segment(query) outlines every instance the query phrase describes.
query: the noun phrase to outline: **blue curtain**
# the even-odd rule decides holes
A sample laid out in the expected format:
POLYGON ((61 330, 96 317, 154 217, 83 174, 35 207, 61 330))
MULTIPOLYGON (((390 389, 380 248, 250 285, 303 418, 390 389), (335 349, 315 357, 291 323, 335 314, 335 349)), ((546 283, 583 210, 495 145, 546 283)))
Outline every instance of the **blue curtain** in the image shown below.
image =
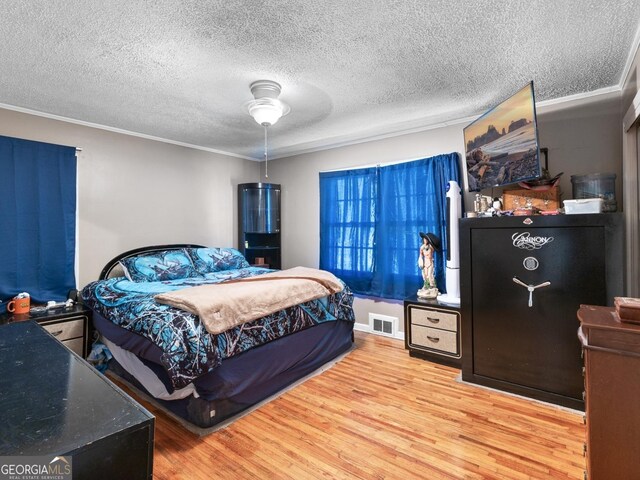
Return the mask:
POLYGON ((423 284, 417 261, 421 239, 418 232, 432 232, 442 240, 442 250, 434 255, 436 282, 440 291, 445 292, 445 270, 448 245, 446 235, 446 189, 450 179, 459 183, 459 158, 457 152, 409 162, 381 167, 325 173, 320 174, 321 215, 320 268, 331 271, 342 278, 356 293, 386 298, 402 299, 415 293, 423 284), (354 255, 366 256, 368 261, 357 263, 357 282, 353 277, 354 255), (368 186, 366 195, 361 196, 357 186, 362 183, 368 186), (350 191, 350 196, 340 192, 346 189, 350 191))
POLYGON ((375 221, 378 175, 377 167, 354 170, 324 173, 320 173, 320 268, 331 271, 344 280, 354 291, 363 292, 371 290, 374 269, 375 221))
POLYGON ((401 299, 415 293, 422 285, 423 281, 417 264, 419 249, 422 242, 419 232, 430 232, 441 238, 442 250, 434 256, 436 284, 441 292, 445 292, 445 275, 447 243, 446 232, 446 190, 449 180, 459 181, 458 157, 457 152, 410 162, 381 167, 378 211, 377 266, 372 289, 379 297, 401 299))
POLYGON ((75 254, 76 180, 76 165, 75 148, 0 136, 0 194, 2 198, 0 205, 0 299, 5 300, 23 291, 30 293, 33 302, 59 301, 66 299, 68 291, 76 286, 74 270, 75 254))

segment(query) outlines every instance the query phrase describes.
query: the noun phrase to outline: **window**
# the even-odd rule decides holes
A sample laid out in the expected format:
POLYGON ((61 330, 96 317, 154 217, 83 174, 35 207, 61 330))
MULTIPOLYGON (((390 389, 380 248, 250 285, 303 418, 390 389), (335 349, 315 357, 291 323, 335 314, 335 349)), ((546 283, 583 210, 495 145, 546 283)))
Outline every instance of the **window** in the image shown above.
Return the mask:
POLYGON ((74 263, 75 259, 76 186, 76 167, 75 148, 0 136, 0 193, 3 197, 0 206, 0 299, 7 299, 23 291, 29 292, 34 302, 45 302, 51 300, 64 300, 69 290, 75 287, 74 263))
POLYGON ((416 292, 423 282, 417 266, 418 250, 421 243, 419 231, 434 233, 442 239, 443 250, 436 255, 436 280, 441 292, 445 288, 444 277, 447 245, 446 232, 446 187, 449 180, 459 181, 458 153, 453 153, 410 162, 386 166, 324 173, 320 173, 320 268, 328 270, 340 277, 357 293, 387 298, 402 299, 416 292))
POLYGON ((321 240, 320 261, 321 267, 331 271, 340 277, 356 291, 370 291, 373 279, 375 238, 376 204, 378 181, 378 168, 373 168, 324 173, 320 174, 321 204, 320 212, 321 230, 321 240))

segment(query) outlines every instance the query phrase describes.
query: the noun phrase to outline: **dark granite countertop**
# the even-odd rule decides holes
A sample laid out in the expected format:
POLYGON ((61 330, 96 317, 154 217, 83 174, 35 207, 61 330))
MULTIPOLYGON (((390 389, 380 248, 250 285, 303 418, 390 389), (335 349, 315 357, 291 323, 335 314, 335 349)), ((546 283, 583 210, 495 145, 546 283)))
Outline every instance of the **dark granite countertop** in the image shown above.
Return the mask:
POLYGON ((63 346, 34 321, 22 321, 0 325, 0 422, 2 433, 0 437, 0 455, 24 455, 69 454, 104 437, 136 427, 142 423, 153 419, 152 415, 79 357, 63 346))

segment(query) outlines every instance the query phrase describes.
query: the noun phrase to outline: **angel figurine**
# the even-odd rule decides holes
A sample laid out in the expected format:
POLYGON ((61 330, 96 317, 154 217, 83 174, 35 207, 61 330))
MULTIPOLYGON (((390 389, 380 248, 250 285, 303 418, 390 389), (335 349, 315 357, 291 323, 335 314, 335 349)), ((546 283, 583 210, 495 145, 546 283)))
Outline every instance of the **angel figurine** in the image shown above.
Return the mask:
POLYGON ((434 251, 440 251, 440 239, 435 235, 431 233, 426 233, 420 232, 422 243, 419 250, 418 266, 422 272, 423 282, 423 287, 416 292, 419 298, 436 298, 439 293, 435 279, 434 251))

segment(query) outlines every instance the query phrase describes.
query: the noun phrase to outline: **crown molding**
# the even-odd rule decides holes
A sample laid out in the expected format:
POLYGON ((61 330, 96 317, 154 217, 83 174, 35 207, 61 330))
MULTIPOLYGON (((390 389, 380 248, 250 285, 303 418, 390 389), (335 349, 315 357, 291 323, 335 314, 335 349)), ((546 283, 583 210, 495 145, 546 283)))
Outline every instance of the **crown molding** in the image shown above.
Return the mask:
POLYGON ((625 66, 622 72, 621 77, 619 81, 619 88, 622 90, 627 79, 630 73, 633 62, 640 46, 640 25, 639 25, 626 60, 625 66))
POLYGON ((442 128, 455 125, 470 123, 478 117, 476 115, 452 120, 429 124, 425 123, 424 119, 413 121, 409 125, 397 130, 389 131, 393 126, 381 127, 376 130, 386 130, 386 132, 373 133, 371 132, 353 135, 344 135, 316 141, 280 148, 273 152, 271 158, 276 159, 289 157, 311 153, 358 144, 371 142, 385 139, 442 128))
MULTIPOLYGON (((344 135, 316 141, 274 149, 269 159, 274 160, 313 153, 327 150, 376 141, 458 125, 468 124, 478 118, 481 114, 470 116, 434 123, 428 123, 424 118, 405 123, 402 127, 389 131, 393 126, 385 128, 380 126, 376 131, 351 135, 344 135)), ((131 131, 61 116, 6 104, 0 103, 0 108, 83 126, 174 145, 242 159, 257 162, 262 162, 265 160, 234 153, 131 131)), ((586 104, 621 95, 622 89, 621 84, 596 90, 555 99, 536 102, 536 107, 542 113, 586 104)), ((640 39, 636 34, 636 40, 640 39)))
POLYGON ((146 134, 104 125, 71 118, 21 107, 0 103, 0 108, 59 121, 107 131, 111 132, 135 137, 174 145, 208 152, 253 161, 260 161, 255 158, 202 146, 173 140, 146 134))
POLYGON ((589 92, 582 93, 544 101, 536 102, 536 109, 543 112, 549 110, 555 110, 558 108, 548 108, 551 107, 569 108, 582 105, 587 105, 599 101, 621 96, 622 88, 618 85, 615 86, 607 87, 589 92))
MULTIPOLYGON (((430 124, 426 124, 424 119, 415 121, 407 127, 384 133, 374 133, 355 135, 346 135, 309 143, 280 148, 272 153, 273 160, 312 153, 337 148, 406 135, 457 125, 466 125, 477 119, 481 114, 430 124)), ((536 102, 536 108, 542 113, 558 110, 564 108, 570 108, 616 97, 621 95, 621 87, 617 85, 592 91, 545 101, 536 102)))

